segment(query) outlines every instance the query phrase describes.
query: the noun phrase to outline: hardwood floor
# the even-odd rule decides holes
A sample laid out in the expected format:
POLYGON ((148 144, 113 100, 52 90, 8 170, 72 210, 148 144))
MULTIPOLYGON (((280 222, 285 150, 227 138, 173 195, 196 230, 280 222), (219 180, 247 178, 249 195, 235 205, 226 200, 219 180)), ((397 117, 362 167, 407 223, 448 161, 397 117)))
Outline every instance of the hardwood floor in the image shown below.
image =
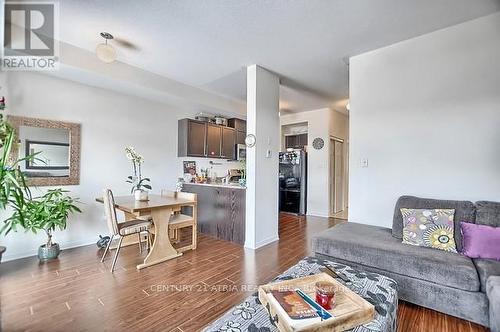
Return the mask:
MULTIPOLYGON (((249 295, 258 284, 266 283, 305 256, 310 254, 310 239, 312 235, 343 221, 323 218, 300 218, 282 214, 280 222, 280 241, 255 251, 247 250, 238 245, 199 234, 198 250, 186 252, 182 257, 139 271, 135 267, 141 260, 137 246, 122 248, 114 275, 108 271, 111 263, 110 255, 104 264, 99 262, 101 252, 93 245, 63 251, 57 261, 41 264, 33 257, 0 264, 0 307, 1 331, 128 331, 197 331, 249 295)), ((483 327, 427 309, 400 301, 398 316, 399 331, 451 331, 487 331, 483 327)), ((189 234, 182 234, 186 239, 189 234)))

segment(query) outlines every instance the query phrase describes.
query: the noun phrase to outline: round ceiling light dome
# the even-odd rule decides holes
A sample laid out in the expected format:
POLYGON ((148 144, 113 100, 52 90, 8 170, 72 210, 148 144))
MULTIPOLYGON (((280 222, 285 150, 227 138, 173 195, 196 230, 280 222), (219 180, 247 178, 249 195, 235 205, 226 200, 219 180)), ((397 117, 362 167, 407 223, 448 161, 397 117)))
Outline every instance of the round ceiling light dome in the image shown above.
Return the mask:
POLYGON ((99 44, 96 48, 96 53, 98 58, 102 61, 106 63, 111 63, 115 61, 116 59, 116 52, 114 48, 110 45, 106 44, 99 44))
POLYGON ((96 54, 98 58, 102 61, 106 63, 111 63, 115 61, 117 57, 116 51, 112 45, 108 44, 108 40, 110 40, 114 38, 112 35, 106 32, 101 32, 100 35, 105 39, 105 43, 101 43, 97 45, 96 50, 96 54))

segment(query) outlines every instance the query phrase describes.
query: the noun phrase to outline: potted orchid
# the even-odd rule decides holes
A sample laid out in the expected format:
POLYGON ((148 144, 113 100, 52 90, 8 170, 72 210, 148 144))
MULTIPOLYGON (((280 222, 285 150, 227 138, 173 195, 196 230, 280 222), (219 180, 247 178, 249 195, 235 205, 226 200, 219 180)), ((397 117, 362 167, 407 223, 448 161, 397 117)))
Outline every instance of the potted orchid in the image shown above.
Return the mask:
POLYGON ((133 175, 129 176, 128 177, 126 182, 132 184, 131 193, 133 193, 136 200, 141 201, 148 201, 148 190, 152 189, 149 178, 142 178, 142 165, 145 159, 138 153, 137 153, 133 147, 126 147, 125 150, 127 159, 131 161, 133 168, 133 175))

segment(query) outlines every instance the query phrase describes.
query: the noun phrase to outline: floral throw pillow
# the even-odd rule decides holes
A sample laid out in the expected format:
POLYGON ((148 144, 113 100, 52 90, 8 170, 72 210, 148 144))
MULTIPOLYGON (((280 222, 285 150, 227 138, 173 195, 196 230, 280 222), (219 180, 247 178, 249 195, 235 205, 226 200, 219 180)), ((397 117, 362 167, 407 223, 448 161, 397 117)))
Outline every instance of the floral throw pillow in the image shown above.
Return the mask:
POLYGON ((402 208, 401 211, 403 218, 403 239, 402 243, 411 245, 428 247, 442 250, 457 253, 454 237, 454 219, 455 209, 412 209, 402 208))

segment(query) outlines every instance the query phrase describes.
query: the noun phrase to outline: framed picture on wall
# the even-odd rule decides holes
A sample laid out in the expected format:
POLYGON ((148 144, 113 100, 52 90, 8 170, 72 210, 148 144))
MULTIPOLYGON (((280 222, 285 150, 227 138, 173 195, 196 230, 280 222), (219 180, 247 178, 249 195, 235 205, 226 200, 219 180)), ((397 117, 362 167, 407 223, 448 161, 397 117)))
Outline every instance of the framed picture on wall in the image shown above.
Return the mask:
POLYGON ((188 174, 195 175, 196 173, 196 162, 194 161, 183 161, 183 172, 184 174, 188 174))

